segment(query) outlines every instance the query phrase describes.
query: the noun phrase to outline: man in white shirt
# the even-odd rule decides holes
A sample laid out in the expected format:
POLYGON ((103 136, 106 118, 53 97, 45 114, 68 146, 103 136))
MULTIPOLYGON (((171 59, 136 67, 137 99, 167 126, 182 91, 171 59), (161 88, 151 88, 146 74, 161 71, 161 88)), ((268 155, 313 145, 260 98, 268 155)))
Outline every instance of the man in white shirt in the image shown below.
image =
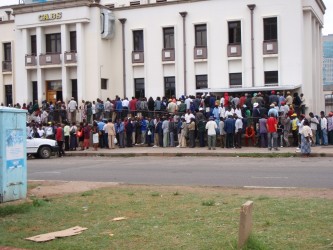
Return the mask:
POLYGON ((235 127, 235 147, 237 148, 241 148, 241 139, 243 126, 242 117, 237 115, 238 114, 234 114, 235 120, 236 118, 235 127))
POLYGON ((328 144, 327 126, 327 119, 326 119, 324 111, 322 111, 320 112, 321 116, 321 120, 320 121, 322 133, 322 144, 323 146, 327 146, 328 144))
POLYGON ((185 120, 188 125, 190 123, 192 118, 196 119, 195 118, 195 117, 191 111, 191 110, 188 109, 186 114, 185 115, 185 120))
POLYGON ((76 117, 77 103, 74 99, 74 98, 73 96, 68 104, 68 109, 70 113, 71 117, 71 122, 76 122, 76 117))
POLYGON ((212 147, 214 151, 215 150, 216 144, 216 133, 217 125, 215 121, 213 116, 211 116, 206 124, 205 128, 207 129, 208 141, 208 150, 211 150, 212 147))

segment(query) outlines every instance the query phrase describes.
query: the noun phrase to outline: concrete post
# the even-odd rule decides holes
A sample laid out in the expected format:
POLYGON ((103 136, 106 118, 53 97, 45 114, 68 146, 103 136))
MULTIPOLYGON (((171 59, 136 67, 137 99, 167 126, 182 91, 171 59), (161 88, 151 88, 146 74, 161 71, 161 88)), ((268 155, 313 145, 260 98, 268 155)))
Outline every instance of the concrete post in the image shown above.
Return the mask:
POLYGON ((252 225, 253 225, 252 221, 253 201, 248 201, 241 206, 240 217, 239 231, 238 248, 240 249, 244 246, 248 239, 251 233, 252 229, 252 225))

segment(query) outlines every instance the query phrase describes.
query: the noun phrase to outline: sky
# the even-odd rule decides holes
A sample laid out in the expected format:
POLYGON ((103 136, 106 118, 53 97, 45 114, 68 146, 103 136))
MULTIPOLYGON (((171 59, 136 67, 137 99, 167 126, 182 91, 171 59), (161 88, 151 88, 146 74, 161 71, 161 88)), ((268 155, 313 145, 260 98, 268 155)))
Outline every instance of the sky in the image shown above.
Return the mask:
MULTIPOLYGON (((324 22, 323 35, 333 34, 333 0, 324 0, 324 2, 326 6, 327 9, 326 10, 324 22)), ((0 0, 0 6, 6 5, 17 4, 18 4, 19 0, 0 0)))

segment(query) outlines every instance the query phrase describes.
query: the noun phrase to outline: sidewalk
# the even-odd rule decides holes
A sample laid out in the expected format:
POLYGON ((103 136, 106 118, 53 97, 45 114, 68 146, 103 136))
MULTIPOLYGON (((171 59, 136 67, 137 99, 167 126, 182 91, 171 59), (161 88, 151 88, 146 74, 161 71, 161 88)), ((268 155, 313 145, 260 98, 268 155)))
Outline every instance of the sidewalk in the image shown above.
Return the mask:
MULTIPOLYGON (((281 148, 277 151, 274 150, 270 151, 266 148, 248 147, 243 147, 240 149, 234 149, 216 148, 216 150, 210 150, 206 147, 202 148, 198 147, 194 148, 182 148, 172 147, 165 148, 161 147, 155 148, 143 146, 135 146, 131 148, 102 149, 98 148, 98 151, 94 151, 92 147, 87 150, 81 151, 66 151, 66 156, 93 156, 116 157, 128 157, 151 156, 179 157, 184 156, 202 156, 209 157, 207 156, 222 157, 300 157, 303 155, 299 152, 296 152, 296 147, 281 148)), ((316 147, 312 147, 311 157, 333 157, 333 146, 318 146, 316 147)))

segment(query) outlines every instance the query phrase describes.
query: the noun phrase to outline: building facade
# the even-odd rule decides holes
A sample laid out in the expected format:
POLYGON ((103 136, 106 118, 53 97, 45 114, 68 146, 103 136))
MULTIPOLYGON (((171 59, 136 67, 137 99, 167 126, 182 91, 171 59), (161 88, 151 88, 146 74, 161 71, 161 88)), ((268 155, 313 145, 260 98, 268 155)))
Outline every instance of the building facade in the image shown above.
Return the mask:
POLYGON ((333 34, 329 34, 331 35, 323 36, 323 84, 325 103, 325 107, 326 113, 333 111, 333 34))
POLYGON ((3 103, 17 102, 69 100, 72 96, 79 100, 90 100, 112 98, 116 95, 123 97, 177 96, 208 92, 212 94, 221 95, 225 92, 251 92, 277 90, 282 91, 295 91, 304 93, 309 110, 319 112, 324 106, 322 95, 322 31, 325 6, 322 0, 279 0, 275 1, 257 0, 249 1, 237 0, 233 1, 211 0, 142 0, 138 1, 120 0, 93 1, 89 0, 67 0, 15 5, 1 8, 4 19, 0 24, 1 40, 3 51, 1 55, 2 65, 2 77, 0 81, 0 98, 3 103))

